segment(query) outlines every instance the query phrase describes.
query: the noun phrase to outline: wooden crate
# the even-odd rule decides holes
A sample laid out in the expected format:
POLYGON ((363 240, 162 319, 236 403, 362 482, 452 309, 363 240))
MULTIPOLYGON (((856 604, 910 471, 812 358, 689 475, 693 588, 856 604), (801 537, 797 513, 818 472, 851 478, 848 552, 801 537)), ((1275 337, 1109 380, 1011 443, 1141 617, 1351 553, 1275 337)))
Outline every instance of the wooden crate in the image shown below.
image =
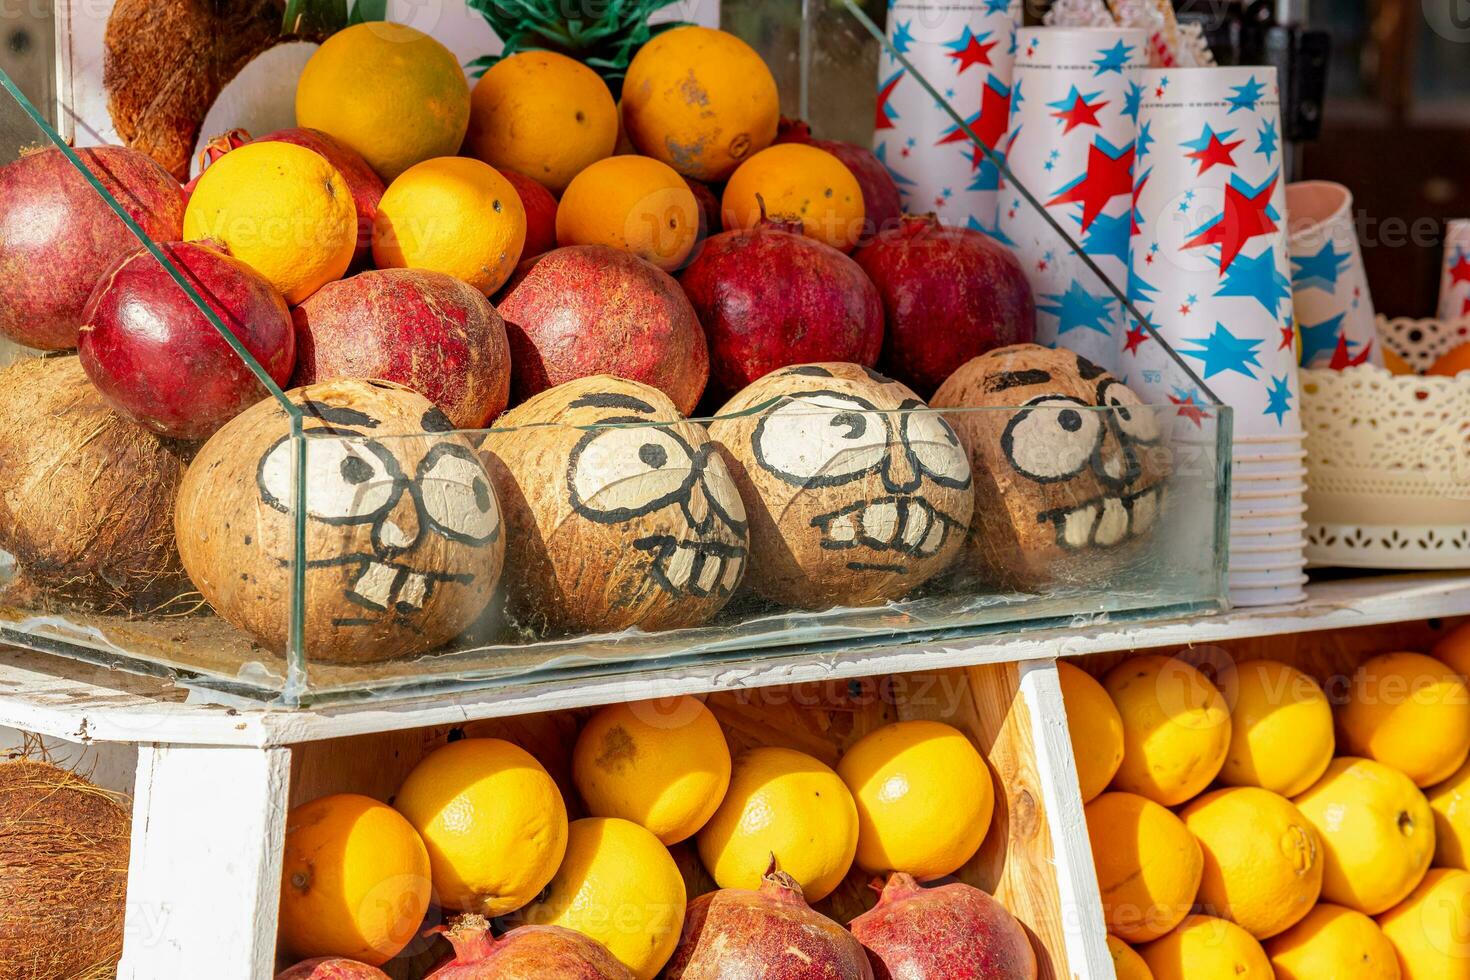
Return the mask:
MULTIPOLYGON (((957 877, 993 893, 1015 914, 1031 935, 1045 980, 1107 976, 1109 971, 1100 906, 1054 661, 1039 661, 715 693, 706 702, 723 726, 734 752, 766 744, 798 749, 834 766, 844 749, 870 731, 892 721, 924 718, 944 721, 966 732, 990 762, 998 804, 987 841, 957 877)), ((388 802, 410 769, 426 754, 454 736, 507 738, 537 755, 560 785, 574 818, 582 813, 570 777, 570 752, 589 708, 307 743, 292 748, 291 801, 293 806, 332 792, 360 792, 388 802)), ((843 922, 871 907, 875 899, 869 877, 855 870, 837 891, 817 908, 843 922)), ((716 887, 701 867, 691 842, 673 849, 693 896, 716 887)), ((405 965, 398 975, 411 977, 428 955, 405 965)))

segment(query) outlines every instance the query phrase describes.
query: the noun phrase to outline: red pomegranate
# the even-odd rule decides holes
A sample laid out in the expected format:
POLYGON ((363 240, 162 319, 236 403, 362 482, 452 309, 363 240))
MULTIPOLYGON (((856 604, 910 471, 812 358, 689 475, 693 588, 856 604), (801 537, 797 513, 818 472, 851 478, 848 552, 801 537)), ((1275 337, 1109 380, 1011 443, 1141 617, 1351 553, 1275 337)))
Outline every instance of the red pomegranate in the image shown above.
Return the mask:
POLYGON ((903 206, 899 189, 891 173, 870 149, 847 142, 813 138, 808 123, 798 120, 782 119, 775 142, 792 142, 807 143, 833 154, 852 172, 861 187, 866 215, 860 244, 865 243, 877 232, 897 226, 903 215, 903 206))
POLYGON ((775 870, 774 862, 757 891, 726 889, 703 895, 689 903, 680 943, 665 970, 666 980, 805 980, 818 977, 830 980, 871 980, 874 974, 860 944, 842 926, 808 907, 798 883, 786 873, 775 870))
POLYGON ((342 958, 328 957, 313 959, 299 963, 283 971, 276 976, 275 980, 390 980, 389 976, 375 967, 342 958))
POLYGON ((199 167, 198 174, 188 181, 183 187, 186 202, 191 196, 203 174, 214 162, 232 150, 250 142, 252 138, 244 128, 234 128, 223 133, 211 137, 200 151, 197 157, 199 167))
POLYGON ((360 268, 370 256, 373 227, 379 203, 386 189, 384 182, 357 152, 323 131, 307 128, 287 128, 260 137, 257 142, 283 142, 310 149, 327 160, 343 177, 352 195, 358 219, 359 231, 353 265, 360 268))
POLYGON ((627 252, 602 245, 561 247, 522 264, 496 304, 505 321, 511 349, 513 400, 518 403, 543 390, 576 378, 607 374, 650 385, 667 393, 681 413, 688 414, 698 402, 709 374, 709 350, 694 310, 674 279, 646 261, 627 252))
MULTIPOLYGON (((139 249, 139 241, 105 201, 57 148, 30 153, 0 169, 0 333, 25 346, 53 351, 75 347, 83 310, 100 276, 119 259, 139 249)), ((185 202, 181 186, 158 164, 142 153, 121 146, 76 150, 83 163, 148 236, 157 242, 181 239, 185 202)))
POLYGON ((880 368, 927 399, 953 371, 973 358, 998 347, 1034 341, 1036 316, 1032 291, 1017 259, 1007 248, 979 231, 941 225, 934 216, 904 218, 898 226, 882 232, 853 256, 874 282, 882 298, 886 324, 880 368))
POLYGON ((397 269, 365 272, 325 286, 292 310, 298 350, 293 388, 337 378, 382 379, 413 388, 438 406, 458 429, 479 429, 505 409, 509 397, 510 359, 504 322, 482 292, 446 274, 425 270, 397 269))
POLYGON ((556 236, 556 217, 558 202, 551 192, 538 182, 518 172, 502 168, 501 173, 515 188, 526 213, 527 226, 525 243, 521 255, 522 259, 529 259, 557 247, 556 236))
POLYGON ((931 888, 922 887, 908 874, 894 873, 883 888, 877 906, 850 922, 851 932, 866 950, 877 980, 1035 980, 1038 974, 1037 958, 1025 931, 1004 906, 982 890, 958 882, 931 888))
MULTIPOLYGON (((82 367, 107 402, 118 413, 161 435, 190 440, 204 439, 236 415, 267 396, 267 390, 159 262, 148 251, 141 249, 118 261, 99 281, 81 317, 79 351, 82 367)), ((289 380, 295 362, 295 340, 288 308, 280 294, 260 275, 213 244, 171 243, 161 247, 175 267, 278 385, 289 380)))
POLYGON ((439 927, 432 931, 445 934, 456 951, 454 959, 431 973, 426 980, 634 980, 634 974, 601 944, 579 932, 555 926, 520 926, 497 940, 490 934, 488 921, 480 915, 464 915, 456 919, 449 928, 439 927))
POLYGON ((709 338, 712 392, 723 400, 774 369, 789 365, 827 361, 844 361, 874 367, 883 341, 883 313, 878 292, 857 263, 839 251, 768 218, 751 229, 730 230, 711 237, 680 279, 709 338))

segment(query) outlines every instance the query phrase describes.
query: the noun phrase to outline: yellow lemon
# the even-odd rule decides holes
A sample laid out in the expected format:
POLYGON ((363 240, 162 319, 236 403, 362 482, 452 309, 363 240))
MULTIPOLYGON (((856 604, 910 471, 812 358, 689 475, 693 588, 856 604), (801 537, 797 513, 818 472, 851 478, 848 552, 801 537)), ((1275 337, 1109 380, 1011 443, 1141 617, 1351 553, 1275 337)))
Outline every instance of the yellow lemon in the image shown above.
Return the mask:
POLYGON ((978 850, 989 828, 994 810, 994 792, 990 770, 977 749, 961 731, 937 721, 916 720, 892 723, 870 733, 851 746, 836 769, 856 801, 859 823, 856 863, 872 875, 900 870, 925 881, 955 872, 978 850))
POLYGON ((853 797, 837 773, 813 757, 786 748, 764 747, 746 751, 735 759, 730 786, 720 807, 698 835, 697 846, 703 865, 722 888, 757 889, 774 855, 779 867, 799 883, 809 903, 826 897, 846 876, 857 850, 858 814, 853 797))
POLYGON ((1115 936, 1108 934, 1106 940, 1115 975, 1116 980, 1153 980, 1152 974, 1143 958, 1131 947, 1115 936))
POLYGON ((1470 621, 1445 634, 1435 644, 1431 652, 1433 656, 1450 666, 1462 676, 1470 676, 1470 621))
POLYGON ((355 253, 358 221, 352 194, 341 174, 324 157, 304 147, 278 142, 263 142, 244 145, 218 159, 200 178, 186 208, 183 231, 187 241, 214 240, 226 246, 229 253, 261 274, 294 306, 323 286, 345 274, 355 253))
POLYGON ((394 180, 381 199, 374 224, 373 255, 378 268, 421 268, 444 273, 465 281, 489 296, 508 280, 520 258, 526 235, 527 220, 524 206, 513 185, 493 167, 470 158, 444 157, 419 163, 394 180))
POLYGON ((616 705, 601 709, 587 722, 579 736, 572 757, 573 780, 592 816, 626 818, 650 830, 663 844, 670 845, 690 837, 708 821, 723 800, 731 775, 731 754, 718 722, 702 702, 687 696, 616 705))
POLYGON ((686 892, 683 879, 668 849, 649 831, 633 822, 616 818, 586 818, 572 822, 566 856, 544 897, 524 913, 528 922, 574 929, 601 943, 641 980, 652 980, 672 954, 678 942, 685 914, 686 892))
POLYGON ((345 957, 376 966, 394 958, 416 935, 431 899, 430 864, 424 845, 411 825, 389 806, 361 795, 343 794, 324 797, 298 807, 289 813, 285 838, 279 931, 281 944, 299 959, 323 956, 345 957))
POLYGON ((295 103, 297 125, 324 131, 356 150, 385 181, 392 181, 409 168, 425 160, 457 153, 463 143, 470 115, 470 91, 464 73, 452 52, 432 37, 406 25, 372 21, 349 27, 329 37, 309 60, 298 81, 295 103))
POLYGON ((1433 814, 1435 833, 1435 851, 1433 864, 1437 866, 1470 870, 1470 760, 1449 778, 1426 791, 1426 797, 1433 814))
POLYGON ((1239 926, 1226 920, 1204 915, 1191 915, 1169 934, 1139 949, 1155 980, 1273 980, 1273 970, 1260 943, 1239 926))
POLYGON ((563 246, 599 244, 628 251, 668 272, 682 266, 692 250, 699 230, 699 209, 694 195, 683 178, 666 164, 648 157, 625 154, 598 161, 577 175, 567 187, 556 212, 557 243, 563 246))
POLYGON ((1432 785, 1454 774, 1470 753, 1470 695, 1464 678, 1453 668, 1432 657, 1409 651, 1378 655, 1363 662, 1352 676, 1347 701, 1340 707, 1338 717, 1344 753, 1371 758, 1399 769, 1421 787, 1432 785))
POLYGON ((1429 872, 1408 898, 1379 917, 1378 924, 1396 951, 1403 980, 1467 980, 1470 976, 1470 872, 1457 869, 1436 869, 1429 872))
POLYGON ((1277 934, 1301 919, 1317 901, 1322 885, 1323 857, 1317 833, 1292 803, 1280 795, 1253 786, 1218 790, 1196 799, 1180 814, 1186 826, 1200 843, 1205 863, 1197 903, 1205 910, 1234 922, 1260 940, 1277 934))
POLYGON ((1124 753, 1122 718, 1106 691, 1091 675, 1069 663, 1058 662, 1057 667, 1067 718, 1069 737, 1076 763, 1083 803, 1089 802, 1106 789, 1122 762, 1124 753))
POLYGON ((1331 763, 1321 779, 1292 802, 1317 831, 1325 854, 1321 899, 1375 916, 1408 896, 1428 868, 1435 849, 1434 818, 1424 795, 1400 771, 1369 759, 1340 756, 1331 763))
POLYGON ((1277 980, 1326 980, 1333 977, 1348 980, 1399 980, 1400 972, 1394 948, 1374 921, 1362 913, 1336 905, 1323 903, 1316 906, 1301 921, 1264 944, 1277 980))
POLYGON ((800 223, 803 233, 842 251, 851 251, 864 229, 865 207, 861 188, 852 172, 834 154, 809 144, 783 143, 766 148, 741 164, 726 184, 722 199, 722 216, 725 229, 752 228, 767 216, 800 223))
POLYGON ((1112 788, 1141 795, 1170 807, 1190 799, 1206 788, 1221 769, 1231 741, 1231 725, 1228 707, 1221 693, 1202 673, 1182 660, 1161 655, 1146 655, 1125 660, 1106 674, 1103 684, 1121 714, 1124 734, 1124 756, 1112 788))
POLYGON ((644 44, 629 66, 622 93, 622 117, 628 137, 641 153, 666 162, 683 175, 714 184, 726 180, 742 161, 770 145, 775 137, 780 116, 779 95, 774 77, 757 52, 728 32, 688 25, 666 31, 644 44))
POLYGON ((1218 779, 1227 785, 1260 787, 1288 797, 1300 793, 1321 777, 1334 754, 1335 741, 1331 705, 1315 680, 1302 672, 1277 661, 1259 660, 1242 663, 1236 671, 1236 690, 1231 715, 1231 742, 1218 779))
POLYGON ((497 168, 514 170, 535 179, 553 192, 560 194, 580 171, 612 154, 618 138, 618 109, 604 80, 587 66, 565 55, 548 51, 524 51, 501 60, 487 70, 473 88, 466 150, 477 158, 497 168))
POLYGON ((1148 942, 1170 931, 1185 917, 1195 900, 1202 877, 1203 861, 1201 846, 1175 814, 1146 798, 1130 793, 1106 792, 1086 806, 1086 821, 1108 929, 1130 943, 1148 942))
POLYGON ((395 797, 395 806, 421 834, 428 848, 438 902, 448 908, 492 916, 504 915, 530 902, 553 877, 567 847, 567 812, 560 792, 542 765, 523 749, 507 741, 489 738, 454 741, 430 754, 412 770, 395 797))

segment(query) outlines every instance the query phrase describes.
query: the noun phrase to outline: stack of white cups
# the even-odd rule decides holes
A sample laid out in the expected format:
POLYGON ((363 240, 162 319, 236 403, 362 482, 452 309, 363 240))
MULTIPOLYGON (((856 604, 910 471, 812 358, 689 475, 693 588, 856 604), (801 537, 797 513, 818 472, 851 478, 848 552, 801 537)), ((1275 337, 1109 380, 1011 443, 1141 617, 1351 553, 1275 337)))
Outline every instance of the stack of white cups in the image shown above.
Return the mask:
POLYGON ((1231 602, 1238 606, 1257 606, 1300 601, 1305 595, 1304 553, 1306 544, 1305 463, 1306 454, 1301 433, 1287 437, 1236 435, 1232 463, 1229 582, 1231 602))

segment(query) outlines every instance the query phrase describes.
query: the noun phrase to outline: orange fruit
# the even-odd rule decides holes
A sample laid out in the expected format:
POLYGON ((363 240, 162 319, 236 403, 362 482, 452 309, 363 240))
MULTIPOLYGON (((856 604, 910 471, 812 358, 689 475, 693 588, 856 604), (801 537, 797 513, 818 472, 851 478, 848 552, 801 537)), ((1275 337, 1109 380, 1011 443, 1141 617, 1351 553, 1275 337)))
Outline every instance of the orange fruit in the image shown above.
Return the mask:
POLYGON ((535 179, 555 193, 560 193, 580 171, 612 154, 618 138, 618 109, 604 80, 584 64, 562 54, 548 51, 525 51, 496 62, 477 82, 471 94, 471 110, 465 148, 471 155, 499 169, 512 169, 535 179))
POLYGON ((1314 679, 1292 667, 1274 660, 1259 660, 1241 663, 1236 671, 1231 712, 1231 741, 1219 780, 1228 785, 1261 787, 1289 797, 1305 790, 1322 775, 1334 755, 1335 739, 1331 704, 1314 679))
POLYGON ((1451 349, 1437 359, 1424 374, 1435 376, 1453 376, 1463 371, 1470 371, 1470 344, 1462 344, 1451 349))
POLYGON ((1318 980, 1341 977, 1356 980, 1400 980, 1400 971, 1394 948, 1377 924, 1365 914, 1337 905, 1320 902, 1295 926, 1264 943, 1277 980, 1318 980))
POLYGON ((1156 980, 1273 980, 1273 970, 1260 943, 1242 928, 1226 920, 1204 915, 1191 915, 1171 933, 1141 948, 1139 952, 1156 980))
POLYGON ((1148 942, 1168 933, 1187 915, 1196 898, 1203 875, 1203 853, 1200 845, 1179 817, 1159 804, 1131 793, 1106 792, 1085 807, 1085 817, 1108 930, 1130 943, 1148 942))
POLYGON ((1123 760, 1123 724, 1119 712, 1100 683, 1080 668, 1066 662, 1057 662, 1057 671, 1066 711, 1069 736, 1075 758, 1083 804, 1090 802, 1107 788, 1123 760))
POLYGON ((1222 694, 1203 673, 1181 659, 1160 655, 1143 655, 1125 660, 1109 671, 1102 681, 1122 717, 1124 734, 1124 758, 1112 784, 1114 789, 1140 794, 1165 806, 1173 806, 1195 797, 1212 782, 1223 766, 1231 741, 1232 730, 1229 709, 1222 694))
POLYGON ((1448 665, 1463 676, 1470 677, 1470 621, 1448 632, 1437 641, 1431 651, 1432 655, 1448 665))
POLYGON ((769 68, 749 45, 727 32, 698 26, 686 26, 663 32, 642 47, 629 65, 622 96, 623 123, 630 141, 639 151, 667 163, 682 174, 709 183, 727 179, 741 162, 770 145, 776 136, 780 112, 778 88, 769 68))
POLYGON ((1343 754, 1368 757, 1400 770, 1420 787, 1431 786, 1451 776, 1470 755, 1470 689, 1458 670, 1435 658, 1409 651, 1377 655, 1362 662, 1353 674, 1346 702, 1340 706, 1337 718, 1343 754))
POLYGON ((1435 869, 1430 871, 1412 893, 1402 902, 1378 917, 1379 926, 1397 953, 1402 980, 1470 980, 1470 872, 1454 869, 1435 869))
POLYGON ((765 217, 800 222, 804 233, 844 252, 852 249, 862 233, 865 213, 861 187, 852 172, 833 154, 808 144, 784 143, 767 148, 740 165, 727 184, 721 201, 724 228, 752 228, 765 217))
POLYGON ((465 75, 453 53, 437 40, 413 28, 399 24, 377 21, 351 26, 330 36, 310 59, 298 80, 295 103, 297 125, 327 132, 357 151, 385 181, 392 181, 410 167, 425 160, 460 152, 470 115, 470 91, 465 75))
POLYGON ((557 240, 561 246, 600 244, 630 252, 666 271, 674 271, 683 265, 694 245, 699 231, 699 212, 697 202, 685 179, 667 165, 650 157, 627 155, 606 158, 590 165, 573 179, 563 195, 556 214, 557 240))
POLYGON ((1115 936, 1110 934, 1105 938, 1117 980, 1153 980, 1152 974, 1142 957, 1131 947, 1115 936))
POLYGON ((419 163, 394 180, 381 199, 374 226, 373 255, 378 268, 420 268, 444 273, 463 280, 489 296, 507 281, 520 258, 526 235, 526 211, 513 185, 494 168, 478 160, 458 157, 443 157, 419 163))
POLYGON ((379 966, 396 956, 416 935, 429 906, 431 891, 429 856, 424 844, 407 820, 389 806, 361 795, 343 794, 319 798, 290 812, 285 837, 279 931, 281 944, 299 959, 323 956, 339 956, 379 966))

